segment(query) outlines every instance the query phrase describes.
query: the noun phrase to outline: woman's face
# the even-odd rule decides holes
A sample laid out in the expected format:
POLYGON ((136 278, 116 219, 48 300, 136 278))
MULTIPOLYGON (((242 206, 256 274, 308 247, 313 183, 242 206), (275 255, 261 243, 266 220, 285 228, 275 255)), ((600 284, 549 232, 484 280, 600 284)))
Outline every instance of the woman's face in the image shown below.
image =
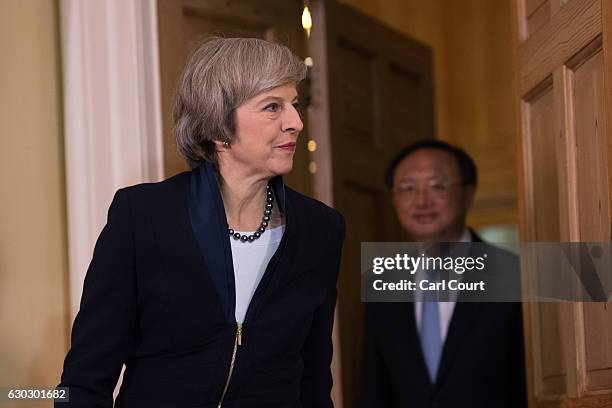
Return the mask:
POLYGON ((235 110, 235 138, 230 148, 225 150, 220 156, 220 163, 222 167, 238 166, 245 170, 248 175, 253 175, 267 177, 288 173, 292 168, 294 154, 299 133, 304 127, 297 109, 297 93, 295 85, 291 84, 278 87, 258 95, 248 100, 235 110))

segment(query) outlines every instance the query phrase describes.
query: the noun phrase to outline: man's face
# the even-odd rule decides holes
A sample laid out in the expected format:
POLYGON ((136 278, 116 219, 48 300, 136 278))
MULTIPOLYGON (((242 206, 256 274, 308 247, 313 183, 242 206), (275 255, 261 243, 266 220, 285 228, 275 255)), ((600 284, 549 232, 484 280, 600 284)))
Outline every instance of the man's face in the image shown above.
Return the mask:
POLYGON ((393 203, 400 223, 414 242, 449 242, 459 239, 465 227, 465 217, 472 203, 475 190, 473 186, 462 186, 461 174, 457 163, 453 155, 447 152, 436 149, 425 148, 410 154, 403 159, 395 170, 393 189, 393 203))

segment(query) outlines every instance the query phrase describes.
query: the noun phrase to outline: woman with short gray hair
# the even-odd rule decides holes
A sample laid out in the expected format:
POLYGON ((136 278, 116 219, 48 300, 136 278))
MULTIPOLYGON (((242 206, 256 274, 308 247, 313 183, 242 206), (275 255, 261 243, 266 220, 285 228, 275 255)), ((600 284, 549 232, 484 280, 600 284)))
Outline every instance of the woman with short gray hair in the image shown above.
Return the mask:
POLYGON ((344 239, 344 219, 334 210, 283 185, 282 176, 291 171, 297 139, 303 125, 298 111, 297 84, 305 77, 305 64, 285 46, 254 38, 211 38, 200 45, 189 61, 178 84, 173 117, 178 149, 193 169, 159 183, 143 184, 118 190, 111 205, 108 221, 100 236, 85 281, 81 306, 73 327, 71 348, 65 361, 61 385, 70 387, 70 403, 61 406, 113 406, 112 393, 123 363, 127 366, 116 407, 331 407, 331 338, 341 246, 344 239))

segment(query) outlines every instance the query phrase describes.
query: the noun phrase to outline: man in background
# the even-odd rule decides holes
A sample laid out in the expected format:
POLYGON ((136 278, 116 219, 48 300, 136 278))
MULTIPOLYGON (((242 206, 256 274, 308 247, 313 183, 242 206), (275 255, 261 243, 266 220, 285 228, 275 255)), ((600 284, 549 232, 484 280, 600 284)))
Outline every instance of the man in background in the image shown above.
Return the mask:
MULTIPOLYGON (((521 408, 527 406, 526 397, 521 303, 495 303, 463 302, 450 300, 442 302, 434 301, 406 303, 366 303, 365 309, 362 408, 481 408, 521 408)), ((472 204, 477 186, 477 169, 472 159, 461 149, 441 141, 425 140, 403 149, 390 164, 385 176, 385 180, 393 195, 393 204, 399 221, 412 242, 479 242, 483 241, 466 224, 466 216, 472 204)))

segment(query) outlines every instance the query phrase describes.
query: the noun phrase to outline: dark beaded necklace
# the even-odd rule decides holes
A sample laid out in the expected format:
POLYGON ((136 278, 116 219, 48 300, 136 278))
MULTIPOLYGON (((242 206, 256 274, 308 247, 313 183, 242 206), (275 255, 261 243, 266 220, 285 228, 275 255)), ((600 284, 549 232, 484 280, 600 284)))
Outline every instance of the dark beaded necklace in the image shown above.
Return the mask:
POLYGON ((244 234, 244 235, 234 231, 235 230, 229 227, 229 235, 233 237, 235 240, 239 240, 242 242, 252 242, 260 237, 265 231, 269 223, 271 216, 273 205, 274 198, 273 197, 273 193, 269 184, 266 188, 267 192, 266 203, 263 216, 262 221, 259 228, 254 233, 250 235, 244 234))

